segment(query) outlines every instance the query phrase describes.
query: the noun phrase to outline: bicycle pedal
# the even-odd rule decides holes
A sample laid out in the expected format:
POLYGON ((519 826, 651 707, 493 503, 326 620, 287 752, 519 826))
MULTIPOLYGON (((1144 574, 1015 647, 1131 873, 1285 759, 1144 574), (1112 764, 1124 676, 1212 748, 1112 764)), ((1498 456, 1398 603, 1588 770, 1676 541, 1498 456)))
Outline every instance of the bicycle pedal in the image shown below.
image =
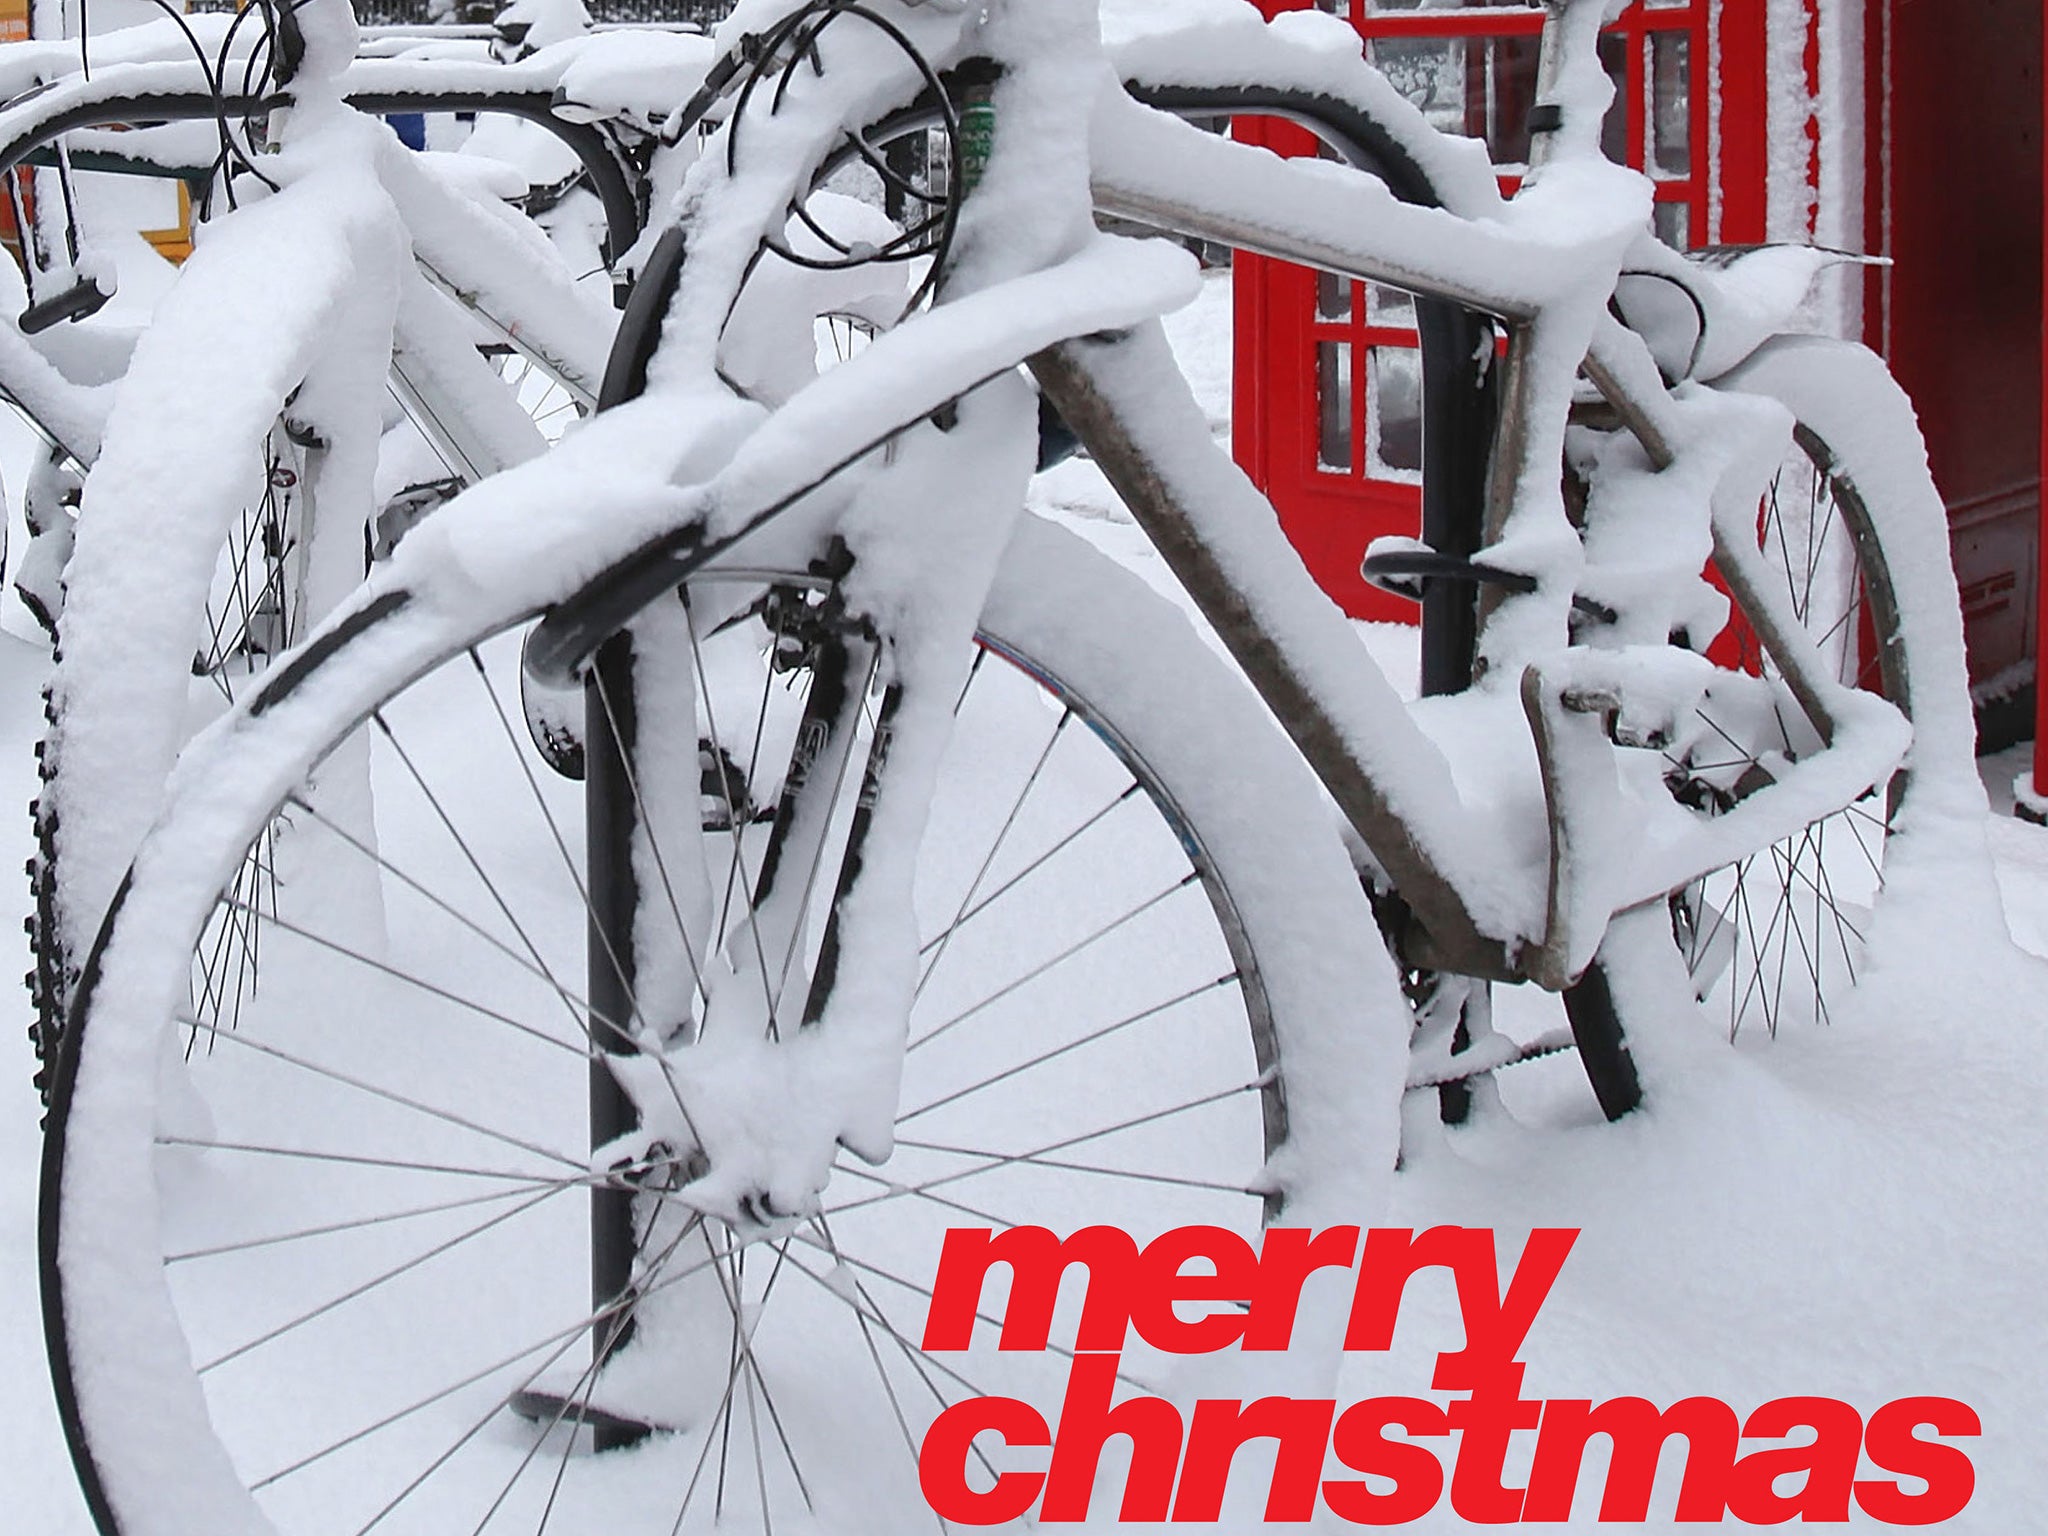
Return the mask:
POLYGON ((1568 1030, 1555 1030, 1526 1043, 1517 1043, 1500 1036, 1492 1037, 1501 1044, 1490 1048, 1484 1043, 1448 1059, 1448 1070, 1411 1073, 1405 1087, 1405 1092, 1415 1092, 1468 1082, 1505 1068, 1575 1049, 1576 1042, 1568 1030))
POLYGON ((672 1432, 674 1427, 650 1422, 635 1416, 614 1412, 594 1404, 582 1397, 529 1388, 516 1391, 509 1396, 505 1404, 516 1416, 547 1428, 562 1424, 591 1429, 608 1438, 636 1442, 658 1433, 672 1432))

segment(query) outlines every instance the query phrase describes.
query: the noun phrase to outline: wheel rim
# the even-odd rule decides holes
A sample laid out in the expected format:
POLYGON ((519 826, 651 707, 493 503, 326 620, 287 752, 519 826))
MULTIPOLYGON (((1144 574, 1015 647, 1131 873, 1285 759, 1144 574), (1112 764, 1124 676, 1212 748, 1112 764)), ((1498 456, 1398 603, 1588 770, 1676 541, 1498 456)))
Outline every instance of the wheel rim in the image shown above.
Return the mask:
MULTIPOLYGON (((1883 883, 1883 849, 1906 786, 1903 771, 1839 812, 1687 888, 1672 899, 1674 928, 1700 998, 1735 1037, 1743 1032, 1827 1022, 1860 973, 1868 913, 1883 883)), ((1894 589, 1861 495, 1819 436, 1800 426, 1794 447, 1772 482, 1759 509, 1758 542, 1796 616, 1822 651, 1839 682, 1880 694, 1911 716, 1910 684, 1900 643, 1894 589)), ((1818 745, 1789 699, 1764 719, 1702 707, 1699 738, 1683 752, 1667 752, 1667 782, 1685 803, 1712 814, 1768 780, 1773 761, 1795 760, 1818 745)), ((1739 612, 1716 647, 1715 658, 1751 676, 1773 679, 1777 673, 1739 612)))
MULTIPOLYGON (((555 889, 553 923, 532 921, 523 879, 556 866, 577 840, 575 787, 552 780, 531 750, 501 780, 447 775, 480 739, 524 747, 508 639, 450 665, 379 714, 368 734, 379 804, 377 857, 335 794, 350 746, 285 807, 279 913, 267 931, 263 985, 235 1027, 187 1022, 191 1036, 218 1046, 189 1076, 208 1113, 174 1090, 165 1099, 164 1185, 172 1283, 221 1436, 283 1530, 357 1530, 399 1496, 376 1529, 690 1530, 706 1524, 873 1529, 869 1507, 929 1519, 917 1490, 914 1443, 942 1402, 985 1392, 1024 1396, 1056 1409, 1067 1359, 991 1352, 926 1357, 914 1350, 939 1232, 950 1225, 1113 1223, 1137 1234, 1197 1222, 1256 1229, 1264 1200, 1247 1192, 1285 1121, 1262 994, 1237 977, 1235 924, 1187 827, 1151 811, 1156 785, 1115 734, 1022 652, 990 639, 977 652, 957 709, 968 757, 940 780, 919 888, 919 989, 893 1159, 874 1169, 841 1152, 818 1222, 743 1248, 657 1193, 635 1196, 642 1246, 667 1257, 643 1270, 635 1318, 695 1372, 633 1366, 634 1341, 594 1384, 588 1372, 587 1149, 535 1129, 584 1125, 579 980, 581 957, 582 898, 555 889), (569 1425, 598 1411, 689 1423, 601 1456, 569 1425), (424 990, 480 953, 492 964, 461 1001, 424 990), (524 800, 532 818, 521 834, 472 808, 524 800), (452 1383, 449 1394, 321 1456, 315 1453, 452 1383), (373 873, 391 948, 372 951, 366 873, 373 873), (542 1395, 530 1424, 503 1406, 521 1386, 542 1395), (746 1353, 734 1348, 733 1303, 755 1322, 746 1353), (535 1339, 552 1341, 473 1382, 465 1379, 535 1339), (451 1049, 471 1094, 445 1102, 451 1049), (494 1040, 492 1060, 450 1046, 456 1037, 494 1040), (461 719, 448 703, 458 684, 478 709, 461 719), (511 852, 511 881, 477 879, 511 852), (346 1125, 346 1148, 307 1133, 346 1125)), ((788 719, 775 674, 720 681, 729 656, 702 655, 692 669, 765 720, 788 719)), ((699 764, 740 835, 740 885, 759 877, 748 846, 768 824, 699 764)), ((679 1159, 647 1154, 634 1173, 659 1184, 679 1159)), ((774 750, 730 754, 753 785, 774 750)), ((714 632, 704 650, 745 651, 736 627, 714 632)))
POLYGON ((495 364, 500 377, 550 444, 559 440, 564 432, 587 414, 587 407, 534 358, 514 347, 507 346, 496 357, 495 364))

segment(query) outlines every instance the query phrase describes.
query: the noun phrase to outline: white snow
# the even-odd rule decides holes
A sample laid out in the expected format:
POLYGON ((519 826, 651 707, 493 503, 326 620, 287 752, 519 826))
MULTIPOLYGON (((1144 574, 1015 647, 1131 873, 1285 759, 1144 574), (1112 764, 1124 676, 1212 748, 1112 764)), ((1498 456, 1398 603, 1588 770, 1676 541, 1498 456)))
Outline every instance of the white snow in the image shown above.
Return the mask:
MULTIPOLYGON (((1300 885, 1264 893, 1276 904, 1319 897, 1274 944, 1321 985, 1285 998, 1300 1140, 1350 1150, 1347 1164, 1268 1172, 1321 1176, 1294 1220, 1491 1226, 1509 1249, 1534 1225, 1580 1228, 1579 1243, 1528 1344, 1525 1397, 1724 1396, 1742 1413, 1775 1396, 1826 1395, 1870 1408, 1898 1396, 1950 1394, 1982 1415, 1977 1498, 1958 1532, 2019 1532, 2048 1498, 2038 1441, 2043 1408, 2044 1123, 2048 832, 1988 816, 1969 754, 1959 626, 1944 586, 1939 522, 1886 525, 1918 657, 1931 659, 1910 759, 1916 791, 1869 940, 1864 984, 1829 1026, 1729 1042, 1691 1008, 1640 1016, 1634 1046, 1651 1098, 1622 1125, 1602 1125, 1569 1054, 1508 1071, 1471 1128, 1435 1129, 1427 1093, 1406 1102, 1406 1160, 1385 1213, 1350 1192, 1350 1175, 1386 1162, 1394 1137, 1388 1098, 1357 1105, 1360 1083, 1390 1083, 1405 1066, 1386 970, 1322 807, 1283 766, 1255 766, 1245 782, 1290 786, 1285 806, 1230 803, 1249 701, 1229 689, 1174 695, 1132 662, 1132 728, 1190 753, 1227 838, 1276 841, 1300 885)), ((803 490, 806 458, 857 459, 904 419, 929 414, 1057 336, 1142 326, 1128 356, 1194 358, 1193 395, 1142 398, 1139 368, 1104 369, 1172 455, 1168 470, 1333 700, 1360 756, 1377 757, 1443 863, 1467 875, 1495 931, 1536 931, 1541 849, 1506 845, 1512 802, 1472 812, 1459 794, 1531 780, 1527 742, 1505 690, 1406 713, 1403 688, 1366 670, 1358 633, 1312 596, 1261 502, 1209 452, 1228 415, 1225 279, 1161 332, 1146 317, 1195 291, 1184 255, 1166 247, 1097 244, 1052 218, 1033 257, 1060 258, 1037 276, 997 286, 1006 252, 981 251, 947 326, 914 320, 879 338, 855 367, 783 382, 793 403, 772 419, 696 388, 717 362, 711 327, 682 314, 666 389, 422 525, 380 579, 386 589, 422 576, 419 610, 381 635, 392 654, 430 654, 477 613, 521 613, 697 506, 722 531, 803 490), (626 510, 596 533, 579 519, 578 492, 599 479, 625 489, 626 510)), ((804 1192, 822 1171, 780 1165, 792 1142, 745 1143, 797 1103, 863 1152, 887 1146, 872 1077, 914 979, 898 968, 845 987, 823 1041, 786 1055, 723 1039, 684 1093, 651 1072, 646 1103, 667 1092, 725 1157, 721 1177, 804 1192)), ((972 613, 946 610, 947 580, 996 561, 1000 529, 900 528, 886 520, 892 488, 962 481, 962 460, 1001 466, 973 491, 995 508, 1011 501, 1029 448, 989 393, 972 398, 948 433, 920 425, 862 483, 850 517, 884 598, 922 593, 900 666, 941 676, 972 613)), ((86 1530, 43 1389, 32 1274, 34 1112, 19 993, 0 1078, 0 1357, 14 1386, 0 1398, 12 1519, 51 1536, 86 1530)), ((1818 774, 1757 795, 1677 852, 1656 837, 1657 785, 1632 785, 1649 830, 1637 847, 1608 842, 1591 922, 1759 840, 1748 822, 1790 827, 1884 771, 1903 745, 1894 714, 1852 694, 1832 699, 1841 748, 1818 774)), ((1925 513, 1926 467, 1878 378, 1828 398, 1835 373, 1798 345, 1779 348, 1729 382, 1767 385, 1925 513)), ((1519 210, 1496 210, 1502 249, 1531 253, 1504 297, 1536 303, 1566 291, 1585 261, 1618 263, 1634 212, 1596 185, 1597 221, 1573 224, 1569 166, 1519 210)), ((1111 646, 1127 585, 1074 559, 1067 536, 1039 529, 1015 547, 996 603, 1080 646, 1111 646)), ((1445 225, 1343 177, 1301 166, 1285 172, 1301 234, 1376 219, 1390 265, 1459 262, 1500 292, 1498 264, 1447 247, 1445 225)), ((1125 115, 1108 161, 1139 181, 1172 155, 1190 197, 1245 203, 1277 167, 1257 155, 1125 115)), ((145 1133, 117 1113, 147 1095, 160 1063, 139 1045, 106 1069, 127 1079, 75 1133, 79 1153, 130 1173, 97 1229, 152 1221, 145 1133)), ((1646 516, 1648 474, 1621 487, 1583 551, 1553 501, 1529 493, 1499 552, 1522 569, 1570 572, 1646 516)), ((1459 1337, 1454 1297, 1418 1288, 1389 1356, 1346 1359, 1339 1394, 1425 1392, 1432 1360, 1459 1337)), ((138 1431, 175 1423, 155 1446, 167 1530, 195 1480, 229 1480, 168 1361, 143 1376, 169 1396, 127 1405, 138 1431)), ((1562 661, 1554 683, 1596 692, 1627 678, 1646 733, 1686 714, 1700 679, 1664 655, 1622 649, 1562 661)), ((877 896, 849 916, 856 950, 907 920, 909 841, 944 782, 914 744, 901 781, 915 791, 878 842, 877 896)), ((1170 588, 1085 463, 1039 481, 1034 505, 1170 588)), ((37 646, 0 640, 0 785, 26 799, 44 662, 37 646)), ((1617 923, 1609 957, 1623 995, 1677 995, 1668 920, 1655 900, 1617 923)), ((133 520, 160 446, 115 434, 86 517, 115 532, 124 489, 133 520)), ((694 253, 691 281, 716 294, 780 206, 771 187, 707 190, 758 216, 726 248, 694 253)), ((456 242, 481 209, 404 169, 420 238, 456 242)), ((343 195, 333 208, 334 248, 301 259, 384 259, 374 220, 343 195)), ((214 738, 219 788, 186 771, 199 796, 290 775, 287 754, 240 763, 214 738)), ((1698 470, 1737 506, 1756 485, 1740 444, 1698 470)), ((179 664, 180 636, 149 633, 108 658, 107 677, 140 680, 143 641, 179 664)), ((1687 395, 1673 417, 1724 431, 1742 408, 1687 395)), ((249 411, 267 421, 278 382, 225 370, 210 388, 264 395, 249 411)), ((168 1295, 153 1267, 138 1277, 134 1348, 168 1295)), ((105 1358, 77 1362, 101 1412, 127 1379, 105 1358)), ((1356 68, 1325 23, 1293 23, 1335 74, 1356 68)), ((858 1274, 835 1261, 815 1280, 842 1300, 858 1295, 858 1274)), ((1219 0, 1217 45, 1262 34, 1219 0)), ((145 341, 130 386, 172 393, 145 341)), ((887 1425, 845 1425, 854 1469, 887 1425)), ((179 486, 194 503, 227 498, 238 466, 222 465, 220 486, 179 486)), ((228 234, 208 242, 202 260, 255 262, 228 234)), ((1559 443, 1545 437, 1529 450, 1554 492, 1559 443)), ((561 352, 593 377, 587 340, 571 325, 561 352)), ((158 765, 108 762, 103 775, 131 786, 158 765)), ((1559 619, 1531 605, 1510 622, 1521 636, 1559 619)), ((1551 334, 1583 342, 1594 318, 1579 313, 1551 334)), ((174 302, 162 312, 166 349, 184 324, 174 302)), ((1519 992, 1500 998, 1503 1015, 1542 1005, 1519 992)), ((999 162, 991 197, 1042 195, 1004 182, 999 162)), ((517 1306, 522 1298, 486 1288, 479 1306, 517 1306)), ((1528 1464, 1526 1434, 1509 1450, 1509 1474, 1528 1464)), ((1417 1529, 1462 1528, 1442 1509, 1417 1529)), ((25 853, 21 818, 0 828, 25 853)), ((687 720, 651 722, 685 740, 687 720)))

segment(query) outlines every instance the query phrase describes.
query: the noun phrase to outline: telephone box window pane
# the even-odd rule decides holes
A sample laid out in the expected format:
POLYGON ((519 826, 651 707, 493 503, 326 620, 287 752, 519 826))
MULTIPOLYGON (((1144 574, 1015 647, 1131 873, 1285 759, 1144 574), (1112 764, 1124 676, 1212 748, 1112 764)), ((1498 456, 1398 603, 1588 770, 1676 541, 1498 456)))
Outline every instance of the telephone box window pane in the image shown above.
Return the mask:
POLYGON ((1371 60, 1440 132, 1485 138, 1492 161, 1504 165, 1526 164, 1529 153, 1528 113, 1534 98, 1541 39, 1531 33, 1485 38, 1429 38, 1383 37, 1371 41, 1371 60))
POLYGON ((1350 347, 1343 343, 1323 342, 1317 345, 1319 440, 1318 455, 1319 465, 1324 471, 1348 472, 1352 466, 1350 347))
POLYGON ((1317 273, 1317 313, 1319 319, 1340 321, 1350 318, 1353 284, 1349 279, 1325 272, 1317 273))
POLYGON ((1371 59, 1398 91, 1421 110, 1433 128, 1446 133, 1462 135, 1473 133, 1478 125, 1471 120, 1468 101, 1467 48, 1464 38, 1406 38, 1384 37, 1371 41, 1371 59))
POLYGON ((1654 227, 1657 238, 1677 250, 1684 251, 1690 247, 1690 219, 1691 205, 1684 202, 1659 202, 1654 205, 1654 227))
POLYGON ((1371 325, 1400 328, 1412 328, 1416 323, 1413 296, 1404 291, 1377 284, 1367 284, 1367 320, 1371 325))
POLYGON ((1371 372, 1368 400, 1371 414, 1370 437, 1374 474, 1406 479, 1419 476, 1422 466, 1421 376, 1419 351, 1405 347, 1373 347, 1369 353, 1371 372))
POLYGON ((1491 159, 1497 164, 1527 165, 1530 155, 1529 112, 1534 100, 1540 51, 1540 37, 1527 33, 1492 38, 1487 47, 1488 143, 1491 159))
POLYGON ((1680 32, 1659 32, 1651 35, 1651 111, 1652 163, 1657 172, 1679 178, 1690 174, 1692 166, 1691 124, 1690 37, 1680 32))

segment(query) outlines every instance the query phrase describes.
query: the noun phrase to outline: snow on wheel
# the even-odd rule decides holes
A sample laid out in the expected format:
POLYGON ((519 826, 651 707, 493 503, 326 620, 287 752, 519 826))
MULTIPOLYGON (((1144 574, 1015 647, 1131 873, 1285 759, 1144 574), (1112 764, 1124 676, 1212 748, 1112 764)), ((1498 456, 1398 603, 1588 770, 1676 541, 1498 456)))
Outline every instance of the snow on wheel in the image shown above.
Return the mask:
MULTIPOLYGON (((465 628, 401 605, 197 746, 172 812, 151 837, 99 949, 60 1073, 46 1164, 45 1272, 57 1374, 75 1454, 104 1530, 476 1529, 480 1523, 608 1534, 713 1528, 873 1531, 929 1520, 916 1467, 924 1427, 963 1396, 1021 1396, 1056 1411, 1068 1356, 995 1351, 925 1355, 916 1347, 939 1244, 948 1227, 1111 1223, 1142 1240, 1172 1226, 1371 1221, 1391 1170, 1406 1018, 1324 807, 1241 683, 1223 674, 1183 622, 1075 539, 1028 518, 1013 542, 960 695, 917 866, 914 1001, 890 1144, 841 1147, 813 1208, 749 1207, 749 1220, 703 1210, 760 1074, 719 1075, 738 1030, 802 1036, 885 689, 849 689, 856 744, 815 859, 765 872, 823 672, 834 588, 812 576, 706 575, 636 624, 645 700, 591 690, 592 729, 651 699, 655 679, 694 694, 688 717, 648 707, 625 772, 639 824, 668 830, 608 848, 586 782, 555 775, 532 746, 517 701, 517 625, 465 628), (235 1029, 197 1018, 186 1004, 184 950, 219 916, 217 894, 243 844, 280 817, 278 915, 235 1029), (377 803, 374 830, 322 787, 333 762, 366 749, 377 803), (625 1084, 638 1124, 592 1151, 592 1068, 625 1084), (600 914, 605 859, 629 858, 639 900, 630 923, 600 914), (593 1252, 624 1233, 628 1263, 593 1286, 593 1252), (626 1020, 596 1002, 606 978, 630 972, 626 1020), (757 893, 805 894, 801 917, 757 893)), ((1156 1383, 1165 1358, 1130 1353, 1125 1372, 1156 1383)))
MULTIPOLYGON (((1885 697, 1915 725, 1914 763, 1839 811, 1672 895, 1673 928, 1701 1001, 1731 1032, 1829 1022, 1864 968, 1870 916, 1883 888, 1888 841, 1905 816, 1922 761, 1938 777, 1946 770, 1929 738, 1948 728, 1956 712, 1959 636, 1943 636, 1937 616, 1956 611, 1953 590, 1929 592, 1930 583, 1949 580, 1946 556, 1924 568, 1927 553, 1945 548, 1945 519, 1920 460, 1897 456, 1919 440, 1902 395, 1863 349, 1811 337, 1781 337, 1767 343, 1719 387, 1775 398, 1798 417, 1794 443, 1758 509, 1757 542, 1792 609, 1840 683, 1885 697), (1873 452, 1871 421, 1888 422, 1893 442, 1873 452)), ((1773 769, 1819 746, 1795 710, 1718 709, 1709 698, 1699 709, 1703 729, 1683 754, 1670 754, 1667 783, 1680 800, 1711 816, 1772 780, 1773 769)), ((1775 671, 1739 610, 1718 644, 1715 657, 1769 680, 1775 671)))

